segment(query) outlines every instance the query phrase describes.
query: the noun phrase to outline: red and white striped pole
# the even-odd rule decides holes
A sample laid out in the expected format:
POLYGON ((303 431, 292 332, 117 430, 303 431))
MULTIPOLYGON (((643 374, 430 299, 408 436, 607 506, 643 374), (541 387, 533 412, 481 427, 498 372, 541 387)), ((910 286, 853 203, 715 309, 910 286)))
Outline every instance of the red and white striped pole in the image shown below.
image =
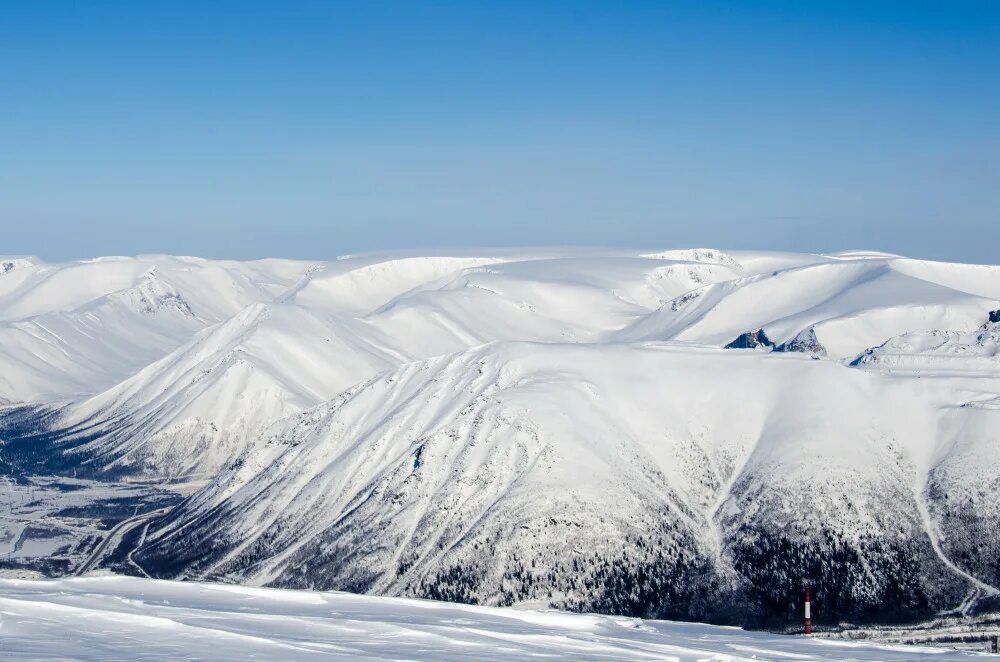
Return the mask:
POLYGON ((811 623, 811 603, 810 588, 808 584, 804 584, 804 616, 805 620, 804 629, 805 636, 810 636, 812 630, 811 623))

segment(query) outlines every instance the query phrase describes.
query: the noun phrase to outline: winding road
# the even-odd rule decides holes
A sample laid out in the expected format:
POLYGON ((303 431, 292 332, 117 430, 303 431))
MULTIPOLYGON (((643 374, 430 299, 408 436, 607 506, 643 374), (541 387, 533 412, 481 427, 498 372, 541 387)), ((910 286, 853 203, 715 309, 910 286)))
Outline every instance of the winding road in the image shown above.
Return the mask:
POLYGON ((170 506, 136 515, 124 520, 111 529, 85 561, 72 573, 76 576, 82 575, 94 568, 103 557, 112 541, 117 540, 137 526, 170 510, 170 506))

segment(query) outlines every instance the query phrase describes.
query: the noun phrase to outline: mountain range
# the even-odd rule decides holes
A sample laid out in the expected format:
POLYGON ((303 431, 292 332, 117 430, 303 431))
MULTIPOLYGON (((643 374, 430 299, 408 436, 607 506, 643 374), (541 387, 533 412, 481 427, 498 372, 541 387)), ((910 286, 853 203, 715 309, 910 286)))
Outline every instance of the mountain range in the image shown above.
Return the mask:
POLYGON ((425 597, 502 606, 526 602, 614 614, 776 626, 794 620, 803 581, 812 584, 819 621, 883 622, 994 608, 1000 573, 1000 267, 930 262, 866 250, 824 255, 701 249, 658 252, 582 247, 367 254, 325 262, 274 260, 239 262, 160 256, 100 259, 54 264, 23 256, 0 259, 0 466, 12 476, 69 472, 101 481, 144 481, 179 491, 184 500, 123 531, 101 565, 161 577, 425 597))

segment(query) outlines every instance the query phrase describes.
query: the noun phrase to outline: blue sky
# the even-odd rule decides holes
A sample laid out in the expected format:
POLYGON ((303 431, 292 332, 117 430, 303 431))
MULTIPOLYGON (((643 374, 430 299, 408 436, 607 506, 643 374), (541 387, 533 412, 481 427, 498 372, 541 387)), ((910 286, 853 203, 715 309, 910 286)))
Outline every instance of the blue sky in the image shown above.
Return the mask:
POLYGON ((1000 1, 553 2, 76 2, 0 0, 0 253, 29 253, 52 259, 108 254, 163 252, 245 258, 271 255, 318 258, 381 248, 551 244, 834 250, 865 247, 933 258, 1000 263, 1000 1))

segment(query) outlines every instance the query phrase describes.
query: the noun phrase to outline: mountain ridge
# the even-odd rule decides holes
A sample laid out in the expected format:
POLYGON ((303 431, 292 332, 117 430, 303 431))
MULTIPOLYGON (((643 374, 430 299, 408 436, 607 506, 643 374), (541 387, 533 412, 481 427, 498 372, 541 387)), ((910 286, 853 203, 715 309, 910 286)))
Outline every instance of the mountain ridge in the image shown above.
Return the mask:
POLYGON ((106 389, 96 371, 70 370, 40 403, 16 405, 0 424, 2 466, 183 486, 187 498, 168 512, 124 533, 103 563, 125 572, 303 588, 330 588, 501 605, 537 601, 577 610, 758 625, 781 624, 803 579, 814 581, 820 619, 903 620, 989 604, 995 597, 1000 464, 994 459, 1000 380, 991 315, 1000 308, 1000 269, 988 266, 942 264, 871 252, 812 255, 703 249, 635 251, 588 248, 478 250, 353 256, 327 263, 274 261, 238 264, 165 257, 84 262, 64 269, 87 275, 77 288, 50 294, 61 270, 25 261, 3 277, 26 271, 0 290, 1 327, 30 323, 27 311, 62 322, 65 357, 100 366, 102 351, 70 339, 121 319, 122 339, 145 336, 149 361, 106 389))

